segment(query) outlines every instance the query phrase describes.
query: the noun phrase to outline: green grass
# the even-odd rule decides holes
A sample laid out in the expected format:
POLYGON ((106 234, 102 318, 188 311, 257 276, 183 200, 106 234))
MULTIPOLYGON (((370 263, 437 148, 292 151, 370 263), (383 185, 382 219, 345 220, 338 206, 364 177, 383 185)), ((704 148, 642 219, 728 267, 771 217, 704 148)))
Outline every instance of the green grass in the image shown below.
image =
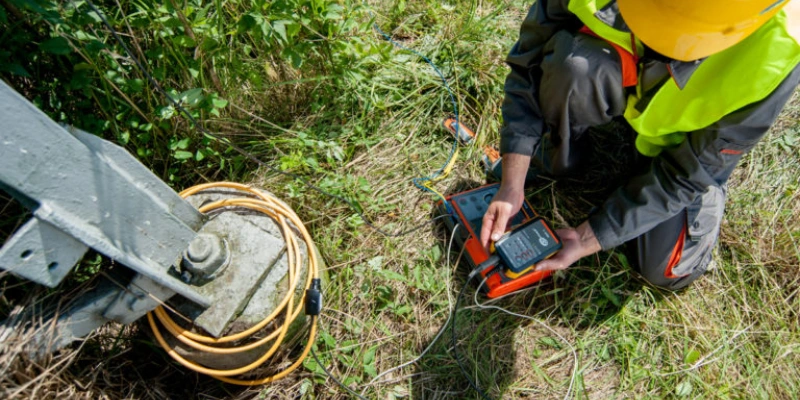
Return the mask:
MULTIPOLYGON (((453 110, 438 77, 424 61, 383 41, 370 27, 370 14, 356 2, 341 2, 340 17, 312 12, 315 3, 335 11, 332 1, 187 1, 176 8, 171 1, 161 8, 145 2, 104 3, 119 30, 134 32, 132 44, 150 60, 149 67, 164 86, 178 94, 207 127, 237 142, 277 168, 296 173, 328 191, 352 199, 373 224, 393 232, 424 224, 424 228, 402 237, 385 237, 368 227, 347 204, 314 192, 300 182, 257 168, 221 145, 198 134, 184 118, 174 115, 131 65, 115 56, 121 52, 100 24, 84 21, 86 10, 54 5, 47 15, 21 8, 30 17, 25 24, 0 16, 5 31, 0 41, 0 76, 59 120, 77 125, 124 145, 176 189, 207 181, 227 179, 261 185, 287 201, 306 222, 326 263, 325 305, 316 349, 327 367, 350 387, 368 398, 475 399, 452 356, 449 329, 431 346, 467 276, 457 251, 447 254, 447 236, 438 224, 427 224, 435 197, 416 189, 410 181, 441 168, 453 140, 439 125, 453 110), (242 18, 255 10, 288 23, 286 40, 274 29, 265 35, 257 21, 242 18), (70 54, 49 53, 38 46, 50 37, 63 37, 75 47, 70 54), (29 67, 42 64, 62 67, 61 86, 29 67), (417 358, 430 345, 430 349, 419 361, 373 380, 379 374, 417 358), (29 77, 11 72, 13 64, 29 69, 29 77), (25 49, 39 58, 23 58, 25 49)), ((618 251, 600 253, 522 293, 490 304, 530 317, 534 321, 475 306, 470 286, 456 320, 460 351, 474 380, 493 398, 564 398, 571 384, 575 398, 800 398, 800 275, 796 272, 800 261, 800 155, 797 117, 800 105, 795 98, 767 138, 745 158, 731 179, 726 216, 715 258, 718 266, 685 291, 668 294, 645 285, 618 251)), ((9 347, 0 350, 4 374, 0 387, 4 397, 99 398, 351 398, 310 361, 287 378, 269 387, 241 388, 224 385, 175 364, 154 344, 145 327, 110 325, 49 361, 31 365, 9 347)), ((370 4, 376 22, 403 44, 433 59, 446 76, 459 101, 462 119, 480 134, 476 147, 462 147, 454 171, 435 188, 447 194, 483 183, 478 146, 497 143, 505 68, 502 58, 513 43, 528 4, 513 0, 437 2, 421 0, 370 4)), ((609 188, 605 177, 620 172, 609 166, 592 170, 585 181, 546 182, 528 191, 532 205, 557 226, 576 225, 609 188)), ((40 291, 3 276, 0 309, 6 317, 40 291)), ((4 218, 3 231, 6 236, 17 223, 4 218)), ((622 145, 612 151, 621 159, 631 147, 622 145)), ((94 260, 81 271, 96 271, 94 260)))

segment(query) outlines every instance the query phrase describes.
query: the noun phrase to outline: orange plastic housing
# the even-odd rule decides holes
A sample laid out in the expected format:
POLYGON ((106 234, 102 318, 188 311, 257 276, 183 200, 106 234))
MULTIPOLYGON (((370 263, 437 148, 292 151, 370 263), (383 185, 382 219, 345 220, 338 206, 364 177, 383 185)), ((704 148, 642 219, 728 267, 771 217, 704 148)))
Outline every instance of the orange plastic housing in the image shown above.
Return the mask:
MULTIPOLYGON (((467 191, 450 195, 445 197, 452 210, 448 211, 441 200, 437 202, 437 208, 441 214, 451 214, 451 218, 445 218, 445 223, 451 232, 457 223, 459 225, 455 239, 456 243, 464 249, 465 256, 471 268, 475 268, 489 258, 489 254, 480 243, 479 237, 482 218, 492 198, 499 188, 499 184, 491 184, 467 191)), ((536 272, 531 271, 515 278, 508 275, 502 266, 490 265, 481 272, 482 277, 486 279, 486 284, 481 288, 489 298, 495 298, 524 288, 534 284, 551 275, 551 271, 536 272)), ((509 224, 509 229, 538 216, 526 199, 519 213, 512 218, 509 224)))

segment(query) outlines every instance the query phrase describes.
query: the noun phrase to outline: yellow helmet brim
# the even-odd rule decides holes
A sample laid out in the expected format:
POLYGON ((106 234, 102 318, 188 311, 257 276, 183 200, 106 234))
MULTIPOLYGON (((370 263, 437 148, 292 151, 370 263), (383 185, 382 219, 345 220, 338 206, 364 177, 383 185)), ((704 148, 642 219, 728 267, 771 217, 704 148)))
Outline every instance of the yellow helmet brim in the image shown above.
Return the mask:
POLYGON ((723 0, 674 0, 670 1, 658 0, 617 0, 621 15, 633 33, 646 45, 662 55, 681 61, 690 61, 700 59, 724 50, 738 43, 756 30, 772 17, 786 4, 789 0, 741 0, 737 1, 723 0))

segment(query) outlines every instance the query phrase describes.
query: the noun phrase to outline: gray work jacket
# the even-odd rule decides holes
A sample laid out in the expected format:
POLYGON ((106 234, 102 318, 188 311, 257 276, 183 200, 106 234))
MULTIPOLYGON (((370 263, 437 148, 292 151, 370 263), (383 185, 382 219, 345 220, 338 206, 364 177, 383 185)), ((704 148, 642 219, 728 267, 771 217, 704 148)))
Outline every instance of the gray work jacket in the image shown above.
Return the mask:
MULTIPOLYGON (((613 192, 599 208, 589 216, 588 220, 602 248, 607 250, 646 233, 662 222, 689 208, 710 186, 724 184, 743 155, 755 146, 768 130, 800 81, 800 68, 796 68, 769 97, 730 114, 704 129, 687 133, 686 140, 678 146, 665 150, 653 160, 648 171, 633 178, 613 192)), ((579 19, 567 10, 568 0, 538 0, 522 23, 519 40, 511 50, 506 60, 511 70, 506 82, 506 95, 502 106, 501 153, 532 154, 543 134, 545 126, 538 102, 539 83, 536 79, 544 45, 557 31, 565 29, 574 31, 583 26, 579 19), (521 82, 525 90, 520 91, 521 82), (514 89, 509 90, 512 81, 514 89)), ((669 67, 682 73, 671 79, 682 88, 691 78, 691 74, 698 64, 673 61, 669 67)), ((617 12, 615 6, 604 12, 617 12)), ((693 227, 702 230, 714 227, 693 227)), ((607 18, 612 21, 622 18, 607 18)))

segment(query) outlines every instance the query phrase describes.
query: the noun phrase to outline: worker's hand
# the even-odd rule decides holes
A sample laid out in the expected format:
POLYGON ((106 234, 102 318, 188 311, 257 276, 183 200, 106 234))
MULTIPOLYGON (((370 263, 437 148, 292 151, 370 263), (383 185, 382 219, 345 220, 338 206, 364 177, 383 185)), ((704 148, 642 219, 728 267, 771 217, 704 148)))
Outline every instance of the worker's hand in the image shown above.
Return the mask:
POLYGON ((566 269, 581 258, 595 253, 601 250, 601 246, 595 236, 591 227, 587 221, 575 228, 556 229, 556 233, 561 238, 563 247, 557 254, 550 258, 539 262, 536 267, 536 271, 559 270, 566 269))
POLYGON ((531 157, 521 154, 509 153, 503 155, 502 164, 502 179, 500 187, 483 218, 480 241, 488 253, 490 240, 495 241, 499 239, 506 230, 508 222, 520 209, 524 200, 524 184, 531 157))
POLYGON ((488 252, 489 246, 489 241, 497 241, 503 234, 506 230, 508 222, 520 209, 524 200, 524 188, 516 188, 511 185, 502 184, 489 206, 482 220, 482 228, 480 234, 480 240, 482 245, 488 252))

